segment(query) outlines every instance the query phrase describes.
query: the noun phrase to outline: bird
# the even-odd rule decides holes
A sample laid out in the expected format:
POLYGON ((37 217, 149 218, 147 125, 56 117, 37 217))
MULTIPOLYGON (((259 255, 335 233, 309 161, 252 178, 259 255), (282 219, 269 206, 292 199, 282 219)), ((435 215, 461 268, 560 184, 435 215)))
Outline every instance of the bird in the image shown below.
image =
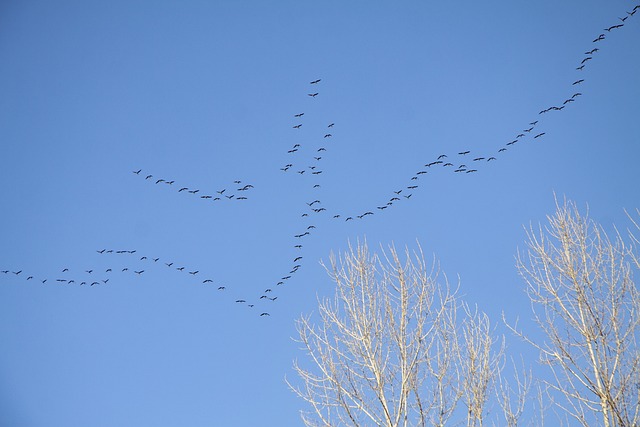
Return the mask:
POLYGON ((100 250, 95 251, 101 254, 103 254, 106 250, 107 249, 104 249, 100 250))
POLYGON ((345 221, 345 222, 351 220, 353 220, 353 217, 347 217, 345 221))
POLYGON ((203 283, 211 283, 214 281, 210 279, 207 279, 202 282, 203 283))
POLYGON ((67 272, 70 270, 67 268, 65 268, 61 271, 63 272, 67 272))
POLYGON ((105 284, 110 280, 108 279, 104 280, 101 281, 105 284))
POLYGON ((175 181, 176 180, 173 180, 169 181, 165 181, 165 184, 172 185, 175 181))
POLYGON ((329 134, 325 134, 324 137, 325 138, 332 137, 332 134, 328 133, 329 134))
POLYGON ((311 81, 310 84, 316 84, 320 82, 322 80, 320 79, 316 79, 318 80, 311 81))
POLYGON ((326 151, 326 148, 322 147, 318 149, 317 152, 324 151, 326 151))
POLYGON ((134 271, 135 273, 139 275, 143 273, 145 270, 141 270, 137 271, 134 271))
POLYGON ((571 98, 574 98, 582 95, 582 93, 578 93, 580 92, 573 94, 571 98))
POLYGON ((502 148, 498 150, 498 152, 502 152, 508 150, 506 148, 502 148))
POLYGON ((535 126, 538 122, 538 120, 535 121, 528 124, 535 126))
POLYGON ((584 69, 584 65, 582 65, 578 67, 577 66, 576 70, 580 70, 579 71, 584 69))
POLYGON ((217 288, 219 289, 217 290, 223 290, 227 289, 223 286, 221 286, 217 288))
POLYGON ((293 116, 297 118, 304 116, 302 115, 304 115, 304 111, 303 113, 300 113, 293 116))
POLYGON ((496 158, 494 157, 489 157, 487 160, 487 161, 496 160, 496 158))
POLYGON ((93 271, 94 270, 86 270, 86 273, 91 274, 93 271))
POLYGON ((144 178, 147 179, 149 179, 153 177, 153 175, 148 175, 144 178))
POLYGON ((573 98, 571 98, 566 100, 563 102, 563 106, 564 105, 570 102, 574 102, 576 100, 573 98))
POLYGON ((183 191, 189 190, 188 187, 184 187, 180 189, 179 188, 178 192, 182 192, 183 191))
POLYGON ((189 190, 188 192, 192 194, 195 194, 199 192, 201 190, 195 189, 197 190, 189 190))
POLYGON ((238 299, 240 300, 237 300, 234 302, 239 303, 245 303, 246 301, 242 299, 238 299))
POLYGON ((186 268, 184 267, 179 267, 177 268, 175 268, 177 269, 175 270, 182 271, 186 268))
POLYGON ((442 154, 438 156, 437 160, 439 160, 443 158, 446 158, 447 156, 446 154, 442 154))
POLYGON ((583 80, 585 79, 580 79, 571 84, 574 85, 579 84, 585 81, 583 80))
POLYGON ((29 276, 29 278, 28 276, 26 280, 30 280, 33 279, 33 276, 29 276))
POLYGON ((545 132, 541 132, 543 133, 537 134, 538 135, 534 136, 534 140, 535 139, 544 135, 545 135, 545 132))
POLYGON ((292 127, 295 129, 297 129, 301 128, 302 124, 299 124, 292 127))
POLYGON ((309 94, 307 95, 311 97, 315 97, 319 94, 318 93, 314 93, 313 94, 309 94))
POLYGON ((604 34, 600 34, 597 38, 593 40, 594 43, 605 39, 605 35, 604 34))
POLYGON ((125 268, 122 269, 122 272, 128 271, 129 269, 125 267, 125 268))
POLYGON ((264 312, 260 314, 261 318, 263 316, 270 316, 270 314, 266 312, 264 312))
POLYGON ((173 261, 172 263, 165 263, 166 266, 171 267, 173 265, 173 261))
POLYGON ((590 56, 585 58, 584 58, 581 63, 582 64, 583 64, 588 61, 592 59, 594 59, 590 56))
POLYGON ((300 249, 304 246, 301 245, 296 245, 293 247, 300 249))
POLYGON ((156 184, 161 183, 159 182, 163 182, 166 180, 162 179, 158 179, 156 182, 156 184))
POLYGON ((592 51, 585 52, 585 55, 590 55, 594 54, 594 53, 599 51, 598 47, 591 50, 592 51))
POLYGON ((200 272, 197 270, 195 271, 189 272, 189 274, 194 275, 195 275, 200 272))
POLYGON ((464 151, 462 152, 457 153, 460 155, 465 155, 471 152, 469 151, 464 151))
POLYGON ((142 169, 137 170, 139 171, 133 171, 133 173, 139 175, 142 170, 142 169))
POLYGON ((322 159, 322 157, 314 157, 314 159, 318 161, 322 159))
POLYGON ((516 143, 517 141, 518 140, 514 140, 510 142, 505 145, 512 145, 516 143))
POLYGON ((326 127, 330 128, 334 126, 335 124, 336 123, 332 123, 330 124, 326 127))
POLYGON ((159 261, 160 258, 153 258, 154 263, 155 262, 159 261))
POLYGON ((486 159, 483 157, 477 157, 479 158, 474 158, 473 161, 480 161, 486 159))
POLYGON ((470 173, 477 172, 477 170, 473 169, 469 169, 471 170, 467 170, 466 173, 470 173))

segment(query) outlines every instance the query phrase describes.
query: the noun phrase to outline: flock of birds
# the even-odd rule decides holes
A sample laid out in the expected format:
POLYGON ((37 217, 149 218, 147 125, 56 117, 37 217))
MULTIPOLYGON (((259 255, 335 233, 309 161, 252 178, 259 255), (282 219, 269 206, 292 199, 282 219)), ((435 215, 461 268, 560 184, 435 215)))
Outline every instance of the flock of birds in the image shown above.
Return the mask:
MULTIPOLYGON (((561 100, 558 104, 549 106, 539 111, 536 119, 531 121, 506 142, 490 153, 473 153, 469 150, 463 150, 452 153, 443 153, 428 161, 410 177, 404 186, 391 191, 385 201, 363 212, 349 215, 336 212, 328 212, 321 200, 312 195, 306 203, 301 217, 307 220, 293 237, 295 249, 301 251, 292 260, 289 270, 253 299, 237 298, 234 302, 252 309, 260 303, 274 303, 278 298, 275 291, 292 279, 302 266, 304 241, 317 229, 313 215, 328 215, 333 219, 347 222, 364 219, 411 198, 420 185, 419 180, 425 175, 441 170, 463 175, 476 173, 491 163, 499 161, 501 155, 518 144, 539 139, 547 134, 539 128, 545 115, 563 110, 578 100, 583 94, 574 89, 585 82, 585 78, 577 78, 571 85, 573 94, 561 100)), ((200 284, 211 286, 219 292, 228 291, 226 285, 217 283, 211 278, 202 276, 199 269, 189 268, 159 257, 141 256, 134 250, 99 249, 98 253, 105 256, 119 255, 127 263, 105 269, 88 268, 72 272, 66 267, 55 277, 37 277, 24 271, 8 269, 0 270, 0 274, 44 284, 54 283, 66 285, 92 286, 105 286, 117 275, 129 274, 140 277, 151 268, 171 269, 200 284)), ((303 146, 298 142, 287 150, 288 162, 279 169, 283 172, 311 178, 310 191, 320 188, 323 176, 322 161, 330 149, 335 123, 326 123, 325 131, 319 139, 322 143, 312 147, 312 158, 300 158, 303 146), (307 166, 299 167, 300 162, 307 166)), ((212 191, 202 191, 197 188, 177 184, 175 180, 156 177, 139 169, 132 172, 146 181, 172 189, 180 193, 215 203, 246 200, 250 190, 254 189, 253 185, 236 180, 231 184, 212 191)), ((629 17, 633 17, 640 8, 639 3, 617 23, 607 28, 591 42, 598 45, 613 31, 621 29, 629 17)), ((583 73, 588 65, 596 56, 600 49, 596 46, 586 51, 576 71, 583 73)), ((299 112, 293 115, 294 123, 291 127, 297 131, 304 125, 305 112, 299 112)), ((255 311, 262 317, 270 316, 270 311, 259 309, 255 311)), ((322 82, 321 78, 308 82, 315 89, 322 82)), ((314 90, 306 95, 312 100, 319 96, 319 92, 314 90)))

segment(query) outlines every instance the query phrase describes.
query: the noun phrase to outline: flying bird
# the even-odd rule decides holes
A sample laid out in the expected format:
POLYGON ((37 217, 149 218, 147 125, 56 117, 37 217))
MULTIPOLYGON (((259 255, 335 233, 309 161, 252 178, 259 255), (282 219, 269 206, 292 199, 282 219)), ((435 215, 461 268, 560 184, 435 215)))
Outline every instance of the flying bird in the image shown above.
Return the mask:
POLYGON ((259 315, 261 316, 270 316, 270 314, 266 312, 264 312, 259 315))
POLYGON ((318 93, 314 93, 313 94, 309 94, 307 95, 311 97, 315 97, 319 94, 318 93))
POLYGON ((594 43, 605 39, 605 35, 604 34, 600 34, 597 38, 593 40, 594 43))
POLYGON ((460 152, 457 154, 461 155, 465 155, 470 153, 470 151, 462 151, 464 152, 460 152))
POLYGON ((153 177, 153 175, 148 175, 144 178, 147 179, 149 179, 153 177))
POLYGON ((318 80, 311 81, 310 84, 316 84, 320 82, 322 80, 320 79, 316 79, 318 80))
POLYGON ((137 171, 133 171, 133 173, 139 175, 142 170, 140 169, 137 171))
POLYGON ((299 124, 292 127, 295 129, 299 129, 302 125, 303 124, 299 124))
POLYGON ((541 132, 543 133, 537 134, 538 135, 534 136, 534 140, 535 139, 544 135, 545 135, 545 132, 541 132))
POLYGON ((583 64, 588 61, 592 59, 594 59, 590 56, 585 58, 584 58, 581 63, 582 64, 583 64))
POLYGON ((332 123, 330 124, 326 127, 330 128, 334 126, 335 124, 336 123, 332 123))
POLYGON ((302 117, 304 115, 304 111, 303 113, 300 113, 293 116, 297 118, 299 117, 302 117))
POLYGON ((139 275, 143 273, 145 270, 141 270, 137 271, 134 271, 135 273, 139 275))

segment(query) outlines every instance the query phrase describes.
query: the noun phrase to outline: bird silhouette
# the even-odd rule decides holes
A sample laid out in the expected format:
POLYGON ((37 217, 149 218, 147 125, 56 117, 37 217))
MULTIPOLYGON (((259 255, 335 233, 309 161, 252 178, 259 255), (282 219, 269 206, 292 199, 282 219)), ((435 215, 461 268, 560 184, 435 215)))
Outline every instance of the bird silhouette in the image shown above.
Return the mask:
POLYGON ((314 93, 313 94, 309 94, 307 95, 311 97, 315 97, 319 94, 318 93, 314 93))
POLYGON ((293 116, 297 118, 299 117, 302 117, 304 115, 304 111, 303 113, 300 113, 293 116))
POLYGON ((457 154, 461 155, 465 155, 470 153, 470 151, 462 151, 464 152, 460 152, 457 154))
POLYGON ((139 175, 142 170, 142 169, 137 170, 139 171, 133 171, 134 174, 139 175))
POLYGON ((310 84, 316 84, 320 82, 322 80, 320 79, 316 79, 318 80, 311 81, 310 84))
POLYGON ((270 316, 270 314, 266 312, 264 312, 260 314, 261 318, 263 316, 270 316))
POLYGON ((542 133, 535 135, 534 138, 535 139, 544 135, 545 135, 545 132, 542 132, 542 133))

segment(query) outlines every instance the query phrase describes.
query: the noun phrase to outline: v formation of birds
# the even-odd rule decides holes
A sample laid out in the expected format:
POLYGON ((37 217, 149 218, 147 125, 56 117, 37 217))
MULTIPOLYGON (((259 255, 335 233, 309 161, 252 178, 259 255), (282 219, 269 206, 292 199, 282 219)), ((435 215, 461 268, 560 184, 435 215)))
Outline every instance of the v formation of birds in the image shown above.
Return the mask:
MULTIPOLYGON (((255 313, 261 317, 269 317, 270 313, 264 304, 273 303, 278 299, 276 292, 292 279, 303 265, 303 250, 306 238, 318 230, 311 220, 317 215, 329 215, 332 220, 345 222, 362 220, 391 208, 396 205, 410 200, 415 191, 419 189, 419 181, 423 176, 440 170, 460 174, 472 174, 480 171, 492 162, 499 161, 502 154, 516 145, 541 138, 546 135, 541 122, 545 115, 561 111, 580 99, 582 92, 574 90, 572 95, 557 104, 544 108, 509 141, 501 145, 495 152, 483 153, 473 153, 469 150, 463 150, 452 153, 444 153, 428 161, 408 179, 405 186, 394 189, 382 203, 360 213, 328 212, 322 201, 315 197, 306 202, 306 211, 301 216, 306 220, 296 234, 292 236, 294 246, 301 254, 292 259, 290 269, 254 298, 237 298, 234 303, 253 309, 260 304, 255 313)), ((160 268, 171 269, 188 277, 197 283, 211 287, 219 292, 228 292, 230 287, 209 277, 203 277, 199 269, 176 264, 172 261, 138 253, 135 249, 111 249, 104 248, 96 251, 103 256, 118 256, 118 266, 98 271, 93 268, 78 269, 74 271, 64 267, 56 276, 36 277, 21 269, 0 269, 0 275, 36 283, 87 286, 107 286, 112 280, 127 274, 140 277, 150 268, 160 268)), ((196 197, 207 203, 241 203, 248 198, 255 187, 238 179, 215 189, 201 189, 170 179, 155 176, 152 172, 138 169, 132 173, 152 185, 160 185, 189 197, 196 197)), ((321 139, 324 143, 311 148, 314 153, 311 158, 301 159, 302 144, 295 144, 287 150, 288 161, 279 169, 284 173, 311 177, 310 190, 320 188, 324 171, 322 167, 324 157, 331 151, 335 123, 326 123, 326 130, 321 139)), ((582 74, 600 50, 598 46, 606 39, 608 33, 623 28, 627 19, 634 16, 640 8, 639 3, 614 25, 608 27, 591 42, 596 46, 585 52, 585 56, 575 69, 582 74)), ((294 123, 292 128, 295 132, 304 126, 305 112, 293 114, 294 123)), ((586 81, 580 76, 570 86, 575 89, 586 81)), ((322 79, 317 79, 308 82, 314 90, 321 85, 322 79)), ((307 95, 312 100, 321 95, 319 91, 311 90, 307 95)))

